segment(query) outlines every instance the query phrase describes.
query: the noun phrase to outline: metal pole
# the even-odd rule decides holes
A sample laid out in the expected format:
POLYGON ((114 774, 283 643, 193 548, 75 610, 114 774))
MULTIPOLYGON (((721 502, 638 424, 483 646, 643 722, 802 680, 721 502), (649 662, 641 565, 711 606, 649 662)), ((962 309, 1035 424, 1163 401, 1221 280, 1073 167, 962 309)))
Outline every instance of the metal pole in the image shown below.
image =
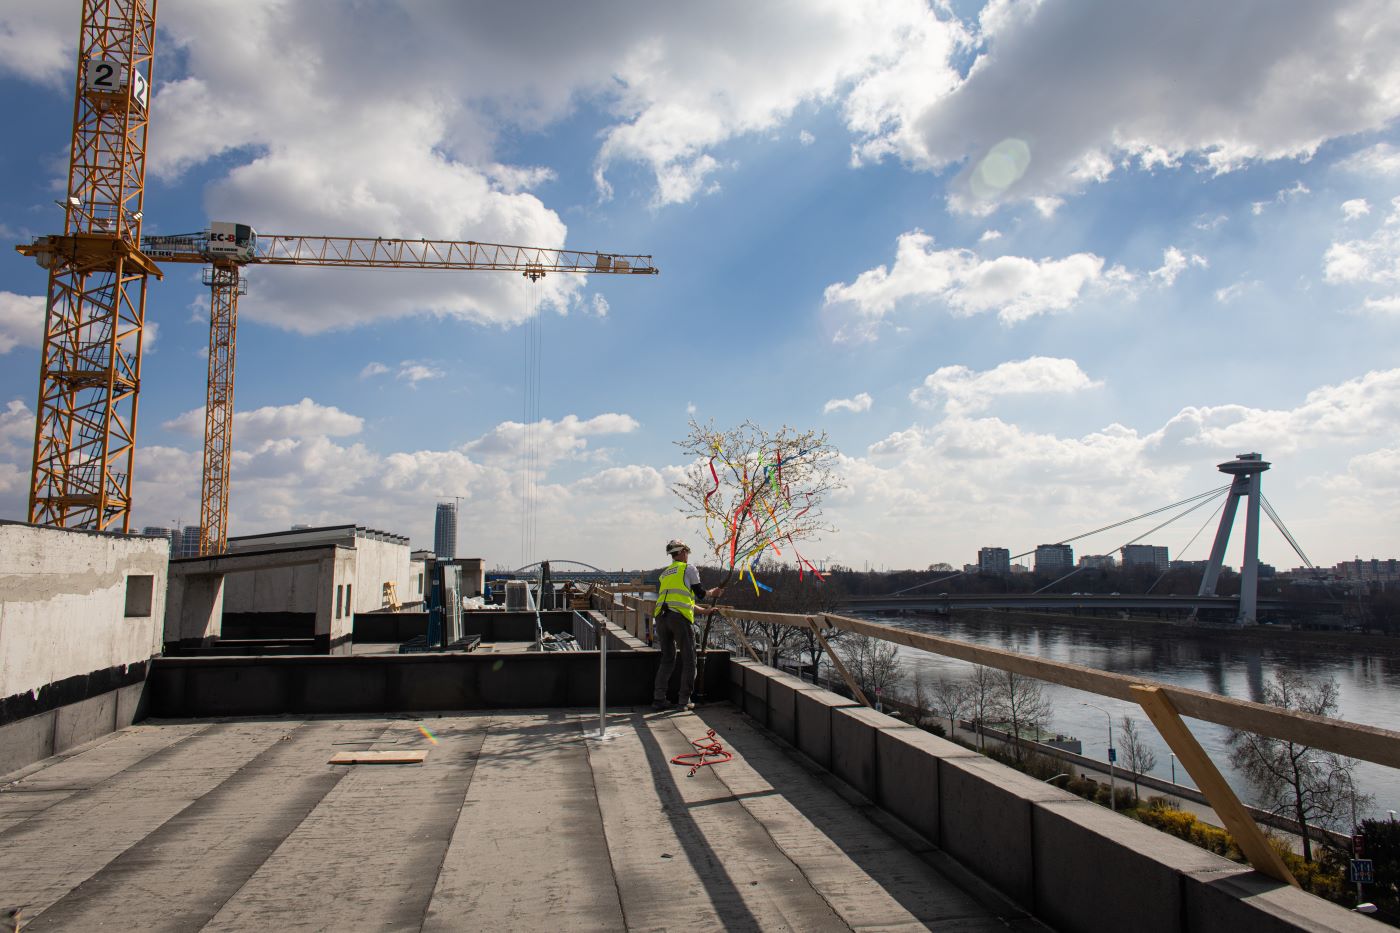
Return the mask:
POLYGON ((1080 704, 1096 709, 1105 714, 1108 727, 1108 757, 1110 784, 1110 808, 1116 813, 1115 781, 1114 776, 1112 718, 1107 710, 1094 704, 1085 702, 1080 704))
POLYGON ((597 639, 600 659, 599 739, 604 738, 606 734, 606 696, 607 674, 607 624, 605 619, 595 626, 595 638, 597 639))

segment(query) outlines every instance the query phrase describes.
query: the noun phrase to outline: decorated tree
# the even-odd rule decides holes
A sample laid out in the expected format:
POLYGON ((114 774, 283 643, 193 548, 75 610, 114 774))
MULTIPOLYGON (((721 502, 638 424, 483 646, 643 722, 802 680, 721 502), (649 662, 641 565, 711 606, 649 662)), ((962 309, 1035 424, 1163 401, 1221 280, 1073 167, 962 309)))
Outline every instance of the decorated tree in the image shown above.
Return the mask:
MULTIPOLYGON (((686 439, 676 442, 691 461, 673 490, 681 502, 680 511, 694 526, 692 550, 701 563, 717 566, 724 572, 721 587, 737 584, 752 588, 756 595, 773 592, 754 570, 761 560, 789 562, 796 567, 800 582, 821 584, 822 574, 800 550, 802 545, 835 529, 823 519, 823 500, 840 485, 834 470, 839 453, 823 431, 802 431, 786 426, 772 432, 748 420, 728 431, 691 421, 686 439)), ((702 629, 700 651, 708 649, 714 614, 708 613, 702 629)))

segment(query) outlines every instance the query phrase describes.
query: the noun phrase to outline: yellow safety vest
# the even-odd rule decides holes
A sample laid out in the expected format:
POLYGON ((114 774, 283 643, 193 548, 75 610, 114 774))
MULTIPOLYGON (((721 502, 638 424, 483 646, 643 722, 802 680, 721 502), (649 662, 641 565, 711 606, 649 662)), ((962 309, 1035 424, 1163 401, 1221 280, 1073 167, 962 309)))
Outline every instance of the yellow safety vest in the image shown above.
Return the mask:
POLYGON ((693 591, 685 583, 686 563, 674 562, 661 573, 659 580, 658 597, 654 613, 654 617, 659 617, 664 608, 668 607, 680 613, 689 623, 693 624, 695 599, 693 591))

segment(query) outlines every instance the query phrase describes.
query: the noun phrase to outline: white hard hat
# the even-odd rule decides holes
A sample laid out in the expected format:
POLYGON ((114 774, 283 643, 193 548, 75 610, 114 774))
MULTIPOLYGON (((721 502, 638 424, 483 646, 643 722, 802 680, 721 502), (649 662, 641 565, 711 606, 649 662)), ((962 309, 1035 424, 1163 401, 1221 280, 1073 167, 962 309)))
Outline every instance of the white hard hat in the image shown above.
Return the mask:
POLYGON ((666 553, 672 554, 682 550, 690 550, 689 546, 678 539, 671 539, 666 546, 666 553))

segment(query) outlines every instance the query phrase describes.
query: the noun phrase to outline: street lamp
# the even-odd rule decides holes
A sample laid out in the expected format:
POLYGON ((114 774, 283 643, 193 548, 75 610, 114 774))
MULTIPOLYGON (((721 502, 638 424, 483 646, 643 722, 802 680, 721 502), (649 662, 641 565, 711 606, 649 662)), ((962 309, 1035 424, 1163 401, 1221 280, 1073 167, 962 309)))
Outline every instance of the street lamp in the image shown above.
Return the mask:
POLYGON ((1116 812, 1114 768, 1115 751, 1113 747, 1112 720, 1111 714, 1104 708, 1088 702, 1081 702, 1082 705, 1096 709, 1105 714, 1108 727, 1108 755, 1110 786, 1110 809, 1116 812))
POLYGON ((1175 765, 1176 757, 1174 753, 1169 752, 1169 756, 1171 768, 1171 781, 1174 786, 1176 784, 1175 765))

